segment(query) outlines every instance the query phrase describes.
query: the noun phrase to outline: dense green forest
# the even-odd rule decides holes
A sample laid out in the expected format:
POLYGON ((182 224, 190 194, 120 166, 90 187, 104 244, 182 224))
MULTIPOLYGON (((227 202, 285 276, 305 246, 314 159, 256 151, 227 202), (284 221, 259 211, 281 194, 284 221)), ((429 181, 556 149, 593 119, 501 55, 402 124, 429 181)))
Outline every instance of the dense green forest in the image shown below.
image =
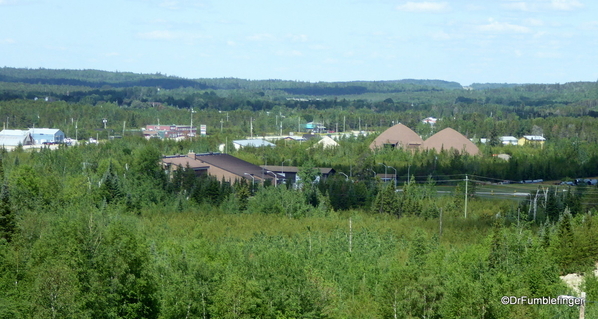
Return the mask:
POLYGON ((453 82, 412 80, 380 82, 304 83, 277 80, 253 81, 234 79, 183 79, 158 74, 146 75, 117 72, 1 68, 0 76, 0 118, 7 128, 54 127, 81 141, 77 145, 35 149, 0 150, 0 318, 512 318, 578 318, 580 307, 565 305, 502 305, 502 296, 554 297, 575 294, 558 276, 574 272, 586 275, 581 287, 587 294, 586 318, 598 316, 598 280, 592 272, 598 259, 598 187, 554 185, 556 181, 598 176, 598 84, 586 82, 548 85, 489 85, 469 92, 453 82), (342 137, 337 148, 314 147, 316 142, 277 141, 275 148, 247 148, 232 152, 231 141, 252 134, 259 136, 292 132, 302 134, 301 124, 318 120, 336 131, 382 131, 395 123, 403 122, 425 138, 448 126, 472 138, 489 138, 478 156, 460 155, 449 150, 408 152, 396 148, 372 152, 368 146, 377 134, 342 137), (192 171, 182 168, 169 177, 159 165, 161 155, 216 151, 221 143, 229 143, 230 154, 255 164, 299 166, 303 187, 222 181, 209 177, 196 178, 192 171), (140 128, 148 124, 165 123, 188 124, 193 115, 193 122, 208 125, 208 136, 182 141, 143 139, 140 128), (495 140, 500 135, 542 134, 548 139, 544 147, 499 145, 495 140), (482 195, 489 184, 506 193, 520 192, 520 184, 497 184, 506 180, 516 181, 539 178, 548 182, 526 188, 528 197, 482 195), (376 177, 386 171, 382 164, 396 168, 400 191, 376 177), (331 167, 340 173, 316 183, 316 167, 331 167), (436 126, 420 123, 427 115, 440 118, 436 126), (83 143, 88 137, 100 137, 100 144, 83 143), (508 162, 491 155, 500 153, 512 155, 508 162))

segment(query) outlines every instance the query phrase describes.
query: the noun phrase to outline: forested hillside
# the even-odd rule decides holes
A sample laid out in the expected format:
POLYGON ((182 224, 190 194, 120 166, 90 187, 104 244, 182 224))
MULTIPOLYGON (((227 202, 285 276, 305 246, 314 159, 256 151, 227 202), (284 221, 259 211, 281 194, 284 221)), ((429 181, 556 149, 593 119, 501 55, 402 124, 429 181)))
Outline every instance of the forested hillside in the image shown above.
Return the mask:
POLYGON ((406 80, 382 82, 308 83, 278 80, 256 81, 233 79, 182 79, 170 76, 84 70, 29 70, 2 68, 0 72, 0 118, 6 128, 53 127, 78 140, 77 145, 30 149, 0 149, 0 318, 492 318, 578 318, 580 307, 565 305, 504 305, 502 296, 553 297, 578 294, 562 282, 559 276, 575 272, 586 275, 581 287, 587 293, 586 318, 598 317, 598 279, 591 274, 598 259, 597 185, 554 185, 561 181, 598 176, 598 84, 592 82, 545 85, 485 85, 485 89, 463 90, 455 82, 406 80), (202 177, 183 167, 168 176, 160 165, 161 155, 214 152, 225 143, 230 154, 257 165, 298 166, 303 186, 255 184, 250 180, 228 181, 202 177), (372 150, 368 147, 377 134, 400 121, 425 138, 449 126, 475 140, 488 139, 477 156, 461 155, 453 150, 432 151, 372 150), (305 133, 304 123, 318 121, 332 131, 357 132, 338 139, 339 147, 324 149, 313 141, 275 141, 276 147, 233 150, 232 139, 292 132, 295 136, 305 133), (142 138, 141 127, 151 123, 187 124, 207 124, 208 135, 180 141, 142 138), (503 146, 498 136, 544 135, 545 145, 503 146), (316 167, 330 167, 339 173, 316 183, 316 167), (398 186, 380 179, 381 174, 392 174, 389 167, 397 171, 398 186), (439 119, 435 127, 420 121, 430 115, 439 119), (524 180, 541 180, 542 184, 518 184, 524 180), (492 155, 510 154, 508 162, 492 155), (100 139, 98 144, 85 142, 91 137, 100 139))

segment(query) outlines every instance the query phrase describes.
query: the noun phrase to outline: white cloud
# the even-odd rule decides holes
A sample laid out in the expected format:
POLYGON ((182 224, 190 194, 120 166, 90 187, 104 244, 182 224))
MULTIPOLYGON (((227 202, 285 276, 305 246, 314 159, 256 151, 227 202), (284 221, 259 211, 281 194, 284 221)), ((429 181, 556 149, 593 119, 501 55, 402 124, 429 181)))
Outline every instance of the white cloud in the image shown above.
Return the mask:
POLYGON ((172 32, 165 30, 157 30, 155 31, 148 32, 142 33, 137 33, 140 38, 152 40, 169 40, 174 39, 180 37, 172 32))
POLYGON ((8 38, 0 40, 0 44, 13 44, 17 42, 13 39, 11 38, 8 38))
POLYGON ((598 30, 598 21, 590 21, 592 22, 588 22, 582 25, 581 28, 585 30, 598 30))
POLYGON ((550 5, 553 9, 563 11, 570 11, 576 9, 581 8, 584 6, 577 0, 552 0, 550 5))
POLYGON ((198 33, 180 32, 174 32, 167 30, 156 30, 149 32, 141 32, 137 34, 138 38, 149 40, 178 40, 191 41, 199 39, 208 39, 212 37, 198 33))
POLYGON ((527 25, 534 26, 544 26, 544 21, 543 21, 539 19, 529 18, 530 19, 526 19, 525 22, 527 25))
POLYGON ((397 10, 401 11, 414 12, 441 12, 448 11, 450 8, 447 2, 406 2, 405 4, 397 6, 397 10))
POLYGON ((268 41, 275 40, 275 37, 271 34, 261 33, 263 34, 255 34, 247 37, 248 40, 255 41, 268 41))
POLYGON ((484 6, 477 3, 470 3, 465 5, 466 9, 470 11, 480 11, 485 9, 485 7, 484 6))
POLYGON ((512 3, 503 4, 503 8, 504 7, 508 9, 520 11, 526 11, 526 12, 535 10, 535 5, 527 2, 510 2, 512 3))
POLYGON ((560 53, 556 52, 538 52, 534 55, 538 58, 549 59, 561 58, 562 56, 560 53))
POLYGON ((294 34, 289 34, 284 37, 287 39, 289 39, 294 42, 305 42, 308 40, 308 36, 303 34, 298 34, 300 35, 294 34))
POLYGON ((312 50, 326 50, 330 49, 330 47, 325 45, 319 44, 313 44, 308 46, 308 48, 312 50))
POLYGON ((172 10, 182 10, 192 8, 205 8, 209 7, 209 2, 201 0, 149 0, 152 2, 163 8, 166 8, 172 10))
POLYGON ((106 57, 110 57, 119 56, 120 54, 116 52, 108 52, 110 53, 105 53, 104 56, 106 57))
POLYGON ((569 11, 581 8, 584 6, 579 0, 530 0, 526 1, 508 1, 508 3, 504 3, 502 6, 508 9, 527 12, 547 11, 551 10, 564 11, 569 11))
POLYGON ((500 33, 528 33, 532 31, 529 28, 524 26, 516 25, 505 22, 500 22, 490 19, 489 24, 476 26, 478 30, 483 32, 500 33))
POLYGON ((302 52, 295 50, 280 50, 276 52, 277 55, 287 57, 296 57, 303 56, 302 52))
POLYGON ((436 40, 438 40, 445 41, 454 39, 454 36, 443 31, 439 31, 437 32, 431 33, 431 37, 436 40))
POLYGON ((541 32, 537 32, 534 34, 534 38, 540 38, 548 34, 548 33, 544 31, 539 31, 541 32))

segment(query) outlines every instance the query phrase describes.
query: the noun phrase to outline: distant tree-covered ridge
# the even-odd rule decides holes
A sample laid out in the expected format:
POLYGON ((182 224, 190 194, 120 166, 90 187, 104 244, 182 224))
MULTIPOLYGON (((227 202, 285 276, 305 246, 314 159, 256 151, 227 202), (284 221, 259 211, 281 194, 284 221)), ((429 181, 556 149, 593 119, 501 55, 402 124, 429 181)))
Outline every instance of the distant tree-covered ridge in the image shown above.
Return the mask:
POLYGON ((133 86, 152 87, 158 87, 169 89, 184 87, 190 87, 200 89, 209 89, 232 90, 239 89, 280 90, 295 94, 318 95, 336 95, 359 94, 370 92, 397 92, 410 91, 443 90, 461 89, 460 83, 437 80, 416 80, 412 79, 391 81, 360 81, 338 82, 319 82, 315 83, 296 81, 274 80, 247 80, 234 78, 196 79, 185 79, 180 77, 164 75, 160 73, 150 74, 139 74, 128 72, 114 72, 95 70, 63 70, 11 68, 5 67, 0 69, 0 82, 19 82, 33 84, 65 85, 84 86, 95 88, 110 87, 129 87, 133 86))

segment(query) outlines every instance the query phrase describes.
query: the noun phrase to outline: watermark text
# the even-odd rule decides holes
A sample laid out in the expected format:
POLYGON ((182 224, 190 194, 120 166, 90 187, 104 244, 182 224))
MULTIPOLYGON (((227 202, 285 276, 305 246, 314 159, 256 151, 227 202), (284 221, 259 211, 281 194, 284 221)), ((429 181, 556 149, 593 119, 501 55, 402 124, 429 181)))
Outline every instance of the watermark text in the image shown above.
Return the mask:
POLYGON ((546 297, 512 296, 503 296, 501 299, 501 303, 504 305, 567 305, 571 307, 585 304, 585 300, 582 298, 570 296, 546 297))

